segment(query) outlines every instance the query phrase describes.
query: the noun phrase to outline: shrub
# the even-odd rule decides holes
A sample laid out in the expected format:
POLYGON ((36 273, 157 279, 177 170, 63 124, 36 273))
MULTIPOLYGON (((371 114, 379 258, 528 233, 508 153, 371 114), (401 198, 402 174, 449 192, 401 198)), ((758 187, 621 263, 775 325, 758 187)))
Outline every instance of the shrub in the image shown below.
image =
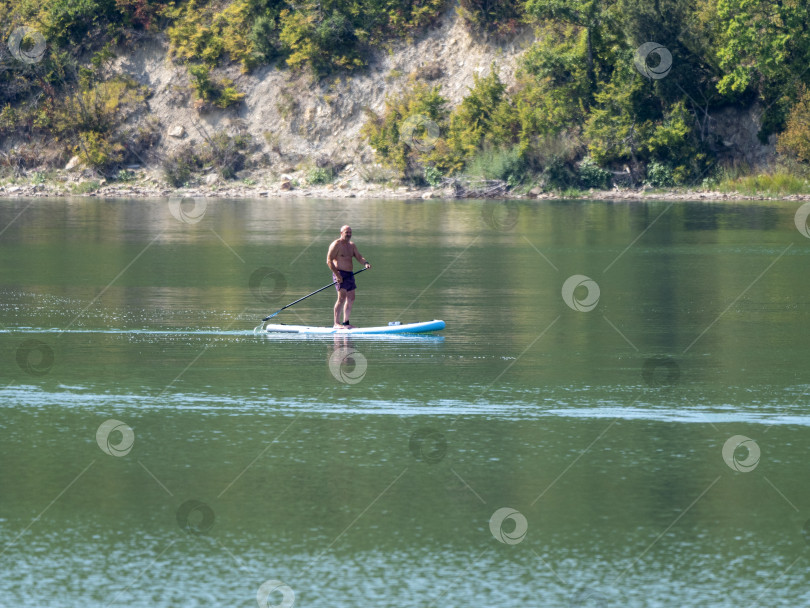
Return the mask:
POLYGON ((216 80, 211 79, 210 68, 205 65, 189 66, 189 72, 192 78, 191 84, 195 95, 200 101, 212 104, 220 108, 227 108, 239 102, 244 98, 244 94, 235 89, 231 80, 224 78, 216 80))
POLYGON ((377 157, 383 165, 396 169, 404 176, 422 178, 422 164, 430 157, 434 147, 439 148, 442 144, 441 139, 435 139, 434 135, 446 127, 448 112, 446 108, 447 101, 441 94, 440 86, 431 87, 424 83, 411 81, 411 87, 397 97, 386 99, 384 113, 380 116, 369 110, 367 112, 368 120, 361 130, 361 135, 367 138, 377 157))
POLYGON ((482 30, 500 37, 504 37, 515 33, 524 13, 524 2, 520 0, 459 0, 459 13, 468 25, 475 29, 482 30))
POLYGON ((330 183, 334 180, 334 174, 331 168, 314 167, 307 175, 307 183, 314 185, 320 185, 330 183))
POLYGON ((139 85, 133 80, 126 78, 117 78, 102 82, 81 82, 77 91, 68 93, 60 100, 56 101, 49 109, 49 127, 53 129, 57 135, 65 135, 78 131, 108 134, 115 131, 133 115, 145 109, 146 88, 139 85))
POLYGON ((527 170, 526 162, 517 146, 509 148, 496 148, 492 146, 486 146, 473 157, 468 164, 465 173, 471 177, 493 180, 503 180, 513 187, 521 183, 526 176, 527 170))
POLYGON ((100 187, 100 182, 93 180, 85 181, 75 184, 71 184, 71 192, 75 194, 88 194, 97 191, 100 187))
POLYGON ((162 169, 167 182, 174 187, 180 187, 186 184, 189 180, 194 172, 202 167, 202 160, 197 154, 189 143, 178 149, 164 160, 162 169))
POLYGON ((202 159, 206 163, 210 162, 224 179, 233 179, 238 171, 244 167, 246 154, 252 143, 252 136, 244 134, 230 135, 222 130, 206 140, 206 144, 203 149, 202 159))
POLYGON ((585 188, 604 189, 608 188, 611 176, 610 172, 600 167, 587 155, 580 163, 578 169, 578 175, 581 186, 585 188))
POLYGON ((424 181, 432 187, 438 187, 442 185, 443 179, 443 174, 435 167, 429 166, 424 168, 424 181))
POLYGON ((340 12, 335 10, 316 27, 315 32, 320 48, 327 53, 335 53, 348 51, 356 44, 357 40, 352 23, 347 16, 340 12))
POLYGON ((93 131, 79 133, 80 142, 75 151, 83 162, 89 166, 104 171, 113 166, 121 162, 124 158, 124 148, 120 143, 112 141, 100 133, 93 131))
MULTIPOLYGON (((432 61, 418 67, 414 73, 414 78, 421 80, 430 81, 440 78, 445 74, 444 70, 440 63, 436 61, 432 61)), ((392 78, 395 72, 393 69, 390 75, 392 78)))
POLYGON ((672 169, 663 163, 653 162, 647 166, 647 182, 650 186, 663 188, 675 186, 675 181, 672 169))
POLYGON ((84 42, 87 33, 94 29, 99 29, 106 24, 119 22, 121 16, 114 0, 51 0, 41 4, 41 10, 38 19, 42 28, 41 32, 50 44, 61 46, 84 42))
POLYGON ((505 86, 498 76, 496 67, 493 63, 490 73, 483 77, 474 75, 473 85, 468 94, 451 114, 445 147, 439 147, 428 157, 436 166, 448 175, 461 171, 466 163, 484 146, 495 147, 509 146, 512 142, 508 134, 509 129, 503 129, 503 122, 508 123, 508 104, 505 100, 505 86))
POLYGON ((358 171, 359 176, 367 183, 377 183, 381 184, 393 181, 397 176, 393 170, 379 165, 363 165, 358 171))
POLYGON ((789 113, 785 131, 778 136, 777 149, 781 154, 794 157, 804 163, 810 163, 810 90, 803 88, 798 101, 794 104, 789 113))
POLYGON ((267 63, 282 55, 283 51, 278 36, 279 29, 278 28, 277 18, 266 15, 263 15, 258 17, 251 27, 251 32, 249 38, 257 61, 267 63))

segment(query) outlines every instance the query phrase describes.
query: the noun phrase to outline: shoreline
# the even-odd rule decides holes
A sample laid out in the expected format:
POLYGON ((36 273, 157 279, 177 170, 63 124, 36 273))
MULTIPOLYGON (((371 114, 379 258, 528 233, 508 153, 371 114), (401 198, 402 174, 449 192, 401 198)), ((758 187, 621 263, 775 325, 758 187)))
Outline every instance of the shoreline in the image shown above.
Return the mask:
MULTIPOLYGON (((58 183, 27 177, 0 185, 0 198, 180 198, 279 199, 285 198, 340 199, 464 199, 480 200, 480 197, 457 197, 452 188, 421 187, 368 183, 349 178, 338 178, 333 183, 322 185, 295 185, 295 179, 288 176, 273 180, 272 186, 252 179, 225 181, 219 178, 211 183, 178 188, 174 188, 147 174, 131 181, 107 183, 104 179, 71 178, 67 173, 56 177, 58 183)), ((809 201, 810 193, 775 195, 767 193, 753 194, 682 188, 664 189, 624 189, 580 191, 574 194, 557 192, 506 193, 486 200, 601 200, 730 201, 809 201)))

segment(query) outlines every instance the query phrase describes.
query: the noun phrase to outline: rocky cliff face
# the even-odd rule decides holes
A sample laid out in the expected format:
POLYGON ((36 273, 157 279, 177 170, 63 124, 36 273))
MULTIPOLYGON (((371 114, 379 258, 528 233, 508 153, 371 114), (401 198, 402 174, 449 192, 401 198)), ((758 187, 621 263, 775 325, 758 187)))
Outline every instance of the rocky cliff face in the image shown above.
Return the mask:
POLYGON ((168 59, 166 39, 155 39, 116 61, 116 69, 129 74, 154 92, 148 102, 150 114, 158 119, 163 136, 158 144, 156 157, 170 153, 185 142, 201 141, 204 135, 223 130, 248 132, 260 146, 267 166, 281 173, 293 171, 297 165, 327 158, 342 164, 362 165, 374 162, 373 152, 363 141, 358 132, 366 121, 365 109, 382 112, 386 97, 406 88, 409 74, 421 69, 433 84, 441 84, 443 94, 454 105, 463 98, 472 84, 474 74, 488 74, 494 64, 506 86, 514 82, 517 58, 532 42, 531 30, 503 45, 476 38, 466 29, 455 11, 451 9, 430 30, 415 40, 400 42, 376 53, 367 69, 321 80, 278 66, 267 66, 242 75, 236 67, 223 71, 245 95, 243 102, 233 108, 198 113, 192 98, 187 70, 168 59))

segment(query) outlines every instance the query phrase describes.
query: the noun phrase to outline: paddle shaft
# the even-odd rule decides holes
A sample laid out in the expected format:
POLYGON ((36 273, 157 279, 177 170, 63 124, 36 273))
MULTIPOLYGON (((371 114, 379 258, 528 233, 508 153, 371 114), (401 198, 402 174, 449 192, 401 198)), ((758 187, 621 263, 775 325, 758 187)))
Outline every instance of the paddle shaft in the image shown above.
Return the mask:
MULTIPOLYGON (((270 319, 278 314, 285 309, 290 307, 313 295, 314 295, 330 287, 335 285, 338 281, 333 281, 333 282, 289 304, 283 307, 274 313, 261 320, 264 322, 270 319)), ((352 273, 355 275, 367 270, 367 267, 352 273)))

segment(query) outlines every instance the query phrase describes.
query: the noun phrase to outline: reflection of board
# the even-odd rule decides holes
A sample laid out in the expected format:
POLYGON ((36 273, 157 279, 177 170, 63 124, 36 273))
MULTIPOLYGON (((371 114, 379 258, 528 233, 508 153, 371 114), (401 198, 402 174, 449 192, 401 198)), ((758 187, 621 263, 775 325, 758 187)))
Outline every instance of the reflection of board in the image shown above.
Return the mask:
POLYGON ((445 328, 445 322, 441 320, 433 320, 433 321, 373 327, 358 327, 351 329, 338 329, 331 327, 306 326, 300 325, 271 324, 265 325, 265 331, 269 333, 290 333, 313 334, 385 334, 418 333, 437 331, 445 328))

